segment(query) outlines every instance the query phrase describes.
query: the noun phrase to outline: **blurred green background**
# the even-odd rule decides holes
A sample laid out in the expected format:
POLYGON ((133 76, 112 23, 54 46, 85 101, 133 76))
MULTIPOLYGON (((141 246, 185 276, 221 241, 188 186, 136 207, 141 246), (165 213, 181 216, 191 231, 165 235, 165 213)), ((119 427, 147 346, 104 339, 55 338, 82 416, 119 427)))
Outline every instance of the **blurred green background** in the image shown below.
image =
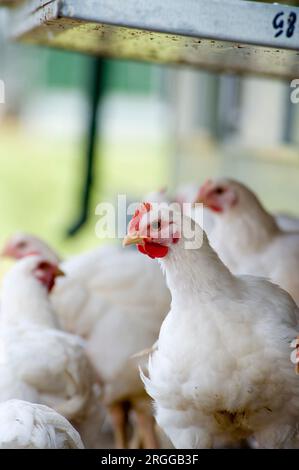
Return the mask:
MULTIPOLYGON (((49 107, 49 113, 53 113, 53 118, 48 123, 49 127, 41 130, 39 126, 34 130, 34 124, 28 127, 28 120, 35 123, 38 119, 38 104, 24 116, 20 113, 18 100, 11 105, 6 89, 6 104, 1 106, 6 107, 6 114, 0 122, 0 210, 3 215, 0 236, 1 242, 9 234, 17 230, 27 231, 37 233, 49 240, 65 253, 70 253, 97 245, 100 241, 95 237, 94 230, 96 217, 91 209, 89 222, 78 235, 72 238, 66 238, 65 233, 78 214, 85 158, 88 120, 81 119, 82 125, 78 136, 73 128, 65 136, 62 127, 61 132, 51 128, 50 123, 61 113, 72 121, 72 105, 68 116, 66 94, 82 101, 86 100, 92 66, 92 58, 83 55, 37 48, 33 51, 24 46, 16 46, 12 49, 16 56, 23 48, 28 58, 28 67, 34 62, 35 73, 29 85, 24 79, 22 94, 27 107, 30 108, 30 99, 43 101, 45 96, 52 96, 52 100, 55 104, 55 110, 49 107)), ((98 131, 96 181, 92 196, 92 208, 99 202, 109 200, 114 201, 118 193, 127 193, 136 199, 154 188, 158 188, 167 182, 167 154, 171 145, 169 139, 139 139, 138 135, 122 139, 105 138, 105 133, 98 131)), ((143 98, 158 91, 151 79, 151 66, 146 64, 106 61, 104 82, 105 92, 108 96, 135 96, 143 102, 143 98)), ((41 104, 41 114, 45 112, 41 104)), ((78 104, 75 109, 81 110, 78 104)), ((84 110, 85 118, 88 113, 84 110)))

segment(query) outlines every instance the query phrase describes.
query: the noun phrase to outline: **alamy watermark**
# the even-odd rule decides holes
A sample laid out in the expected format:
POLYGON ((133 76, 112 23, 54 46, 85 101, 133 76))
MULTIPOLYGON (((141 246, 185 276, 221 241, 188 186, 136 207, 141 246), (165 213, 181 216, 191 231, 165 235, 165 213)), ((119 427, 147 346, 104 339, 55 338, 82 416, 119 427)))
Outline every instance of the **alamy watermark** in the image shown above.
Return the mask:
POLYGON ((299 79, 293 79, 291 83, 290 82, 290 87, 294 90, 292 90, 290 95, 290 99, 293 104, 299 104, 299 79))
POLYGON ((177 241, 182 238, 184 239, 184 247, 187 249, 197 249, 201 247, 203 238, 202 231, 198 229, 193 219, 196 214, 196 222, 202 227, 203 221, 203 205, 186 203, 180 204, 176 202, 170 203, 127 203, 126 195, 118 195, 116 204, 105 202, 100 203, 96 206, 95 213, 98 217, 95 229, 96 237, 103 239, 123 239, 128 233, 148 239, 154 242, 163 244, 170 240, 177 241))

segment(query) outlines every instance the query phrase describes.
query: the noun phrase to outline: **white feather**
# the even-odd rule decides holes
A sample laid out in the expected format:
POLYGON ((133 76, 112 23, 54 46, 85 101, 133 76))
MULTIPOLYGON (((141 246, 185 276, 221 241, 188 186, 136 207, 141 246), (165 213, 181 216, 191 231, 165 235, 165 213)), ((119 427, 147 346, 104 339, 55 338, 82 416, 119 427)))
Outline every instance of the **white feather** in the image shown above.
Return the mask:
POLYGON ((19 400, 11 400, 6 402, 0 403, 0 449, 83 449, 83 444, 78 433, 64 417, 60 415, 55 411, 48 407, 19 400))
MULTIPOLYGON (((296 433, 299 415, 299 402, 298 379, 290 359, 290 342, 297 336, 299 313, 297 306, 288 294, 266 280, 249 276, 235 277, 222 263, 204 236, 202 248, 195 250, 185 250, 183 239, 175 245, 170 245, 168 255, 161 260, 172 296, 171 310, 162 325, 159 338, 157 351, 153 353, 148 365, 149 377, 141 375, 147 390, 154 400, 157 421, 177 448, 206 448, 236 444, 243 439, 253 438, 258 446, 271 448, 298 447, 299 443, 296 433)), ((195 225, 196 237, 200 240, 202 236, 200 227, 195 225)))

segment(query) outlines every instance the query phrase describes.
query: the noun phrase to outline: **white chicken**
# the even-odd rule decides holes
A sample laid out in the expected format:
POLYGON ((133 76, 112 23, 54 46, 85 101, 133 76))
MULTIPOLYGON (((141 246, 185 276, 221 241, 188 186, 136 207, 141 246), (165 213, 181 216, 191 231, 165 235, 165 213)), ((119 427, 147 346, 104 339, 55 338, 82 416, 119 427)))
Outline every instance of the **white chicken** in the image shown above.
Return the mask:
POLYGON ((198 202, 203 202, 214 214, 214 226, 209 238, 211 244, 225 264, 236 274, 250 274, 267 277, 291 294, 295 301, 299 304, 299 232, 286 232, 279 228, 274 217, 266 211, 254 193, 242 184, 230 179, 221 179, 216 181, 209 180, 202 186, 198 202))
POLYGON ((6 402, 0 403, 0 449, 83 449, 84 447, 79 434, 65 418, 49 407, 42 405, 30 403, 25 401, 12 399, 6 402))
POLYGON ((166 275, 167 283, 172 295, 171 309, 162 325, 156 349, 149 362, 149 378, 143 377, 148 393, 154 398, 157 421, 177 448, 195 449, 231 445, 252 437, 259 447, 273 448, 298 447, 297 428, 299 416, 299 394, 298 381, 290 357, 290 344, 298 332, 299 311, 291 297, 277 286, 263 279, 249 276, 234 276, 220 260, 209 244, 206 236, 198 224, 167 209, 156 210, 144 205, 140 208, 139 216, 132 221, 124 245, 137 244, 140 252, 158 258, 166 275), (194 235, 190 246, 190 226, 194 235))
POLYGON ((68 419, 75 421, 82 419, 88 406, 94 379, 93 371, 86 354, 83 342, 79 337, 64 332, 59 329, 57 319, 49 297, 50 292, 54 286, 55 280, 61 273, 57 265, 50 262, 40 256, 31 256, 17 262, 4 278, 2 291, 0 325, 0 402, 16 398, 49 406, 68 419))
MULTIPOLYGON (((133 407, 144 448, 157 446, 151 404, 140 379, 138 369, 140 362, 144 362, 143 358, 132 358, 133 355, 151 346, 157 339, 162 321, 169 309, 170 301, 170 294, 159 268, 155 263, 149 264, 133 250, 126 252, 119 246, 107 246, 76 256, 61 265, 66 277, 59 279, 51 297, 62 324, 66 330, 81 335, 86 339, 89 356, 101 379, 104 402, 109 408, 115 433, 116 447, 128 447, 127 424, 129 412, 133 407)), ((18 259, 33 253, 40 253, 52 260, 58 260, 58 256, 42 241, 30 235, 18 234, 11 238, 4 250, 4 254, 18 259)))
MULTIPOLYGON (((176 192, 175 200, 181 204, 188 203, 193 204, 196 202, 200 202, 200 187, 194 183, 189 183, 191 184, 186 184, 178 188, 176 192)), ((214 218, 215 216, 212 211, 206 207, 202 207, 202 211, 198 209, 194 208, 190 211, 190 215, 204 230, 208 236, 212 233, 214 222, 214 218)), ((299 231, 299 218, 293 215, 284 213, 278 213, 273 216, 281 230, 286 231, 299 231)), ((153 199, 145 199, 151 202, 153 199)), ((164 201, 159 201, 157 198, 157 202, 162 202, 164 201)))

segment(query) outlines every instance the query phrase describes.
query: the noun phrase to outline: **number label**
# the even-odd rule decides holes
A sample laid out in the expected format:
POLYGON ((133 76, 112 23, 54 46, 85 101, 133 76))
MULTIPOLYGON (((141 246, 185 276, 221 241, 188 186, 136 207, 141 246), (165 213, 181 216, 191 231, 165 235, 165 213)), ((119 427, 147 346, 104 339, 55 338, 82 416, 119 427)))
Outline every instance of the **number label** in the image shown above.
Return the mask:
POLYGON ((284 35, 288 38, 291 38, 294 34, 296 26, 297 18, 297 14, 294 12, 290 12, 286 20, 286 16, 284 12, 280 12, 275 15, 275 16, 272 23, 273 27, 276 31, 274 37, 277 38, 282 35, 284 35))

